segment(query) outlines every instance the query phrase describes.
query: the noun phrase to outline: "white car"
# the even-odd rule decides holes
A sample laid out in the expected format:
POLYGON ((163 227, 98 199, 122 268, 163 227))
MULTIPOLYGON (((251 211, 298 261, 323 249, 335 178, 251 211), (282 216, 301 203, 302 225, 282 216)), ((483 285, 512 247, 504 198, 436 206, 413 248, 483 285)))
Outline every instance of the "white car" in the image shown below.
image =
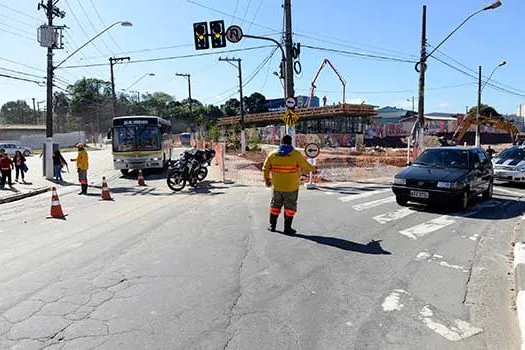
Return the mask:
POLYGON ((16 151, 20 151, 25 157, 30 156, 32 153, 32 149, 28 147, 22 146, 18 144, 14 143, 1 143, 0 141, 0 149, 4 149, 7 154, 11 157, 15 155, 16 151))
POLYGON ((525 182, 525 146, 512 146, 495 155, 492 160, 494 168, 494 178, 499 181, 518 182, 525 182))

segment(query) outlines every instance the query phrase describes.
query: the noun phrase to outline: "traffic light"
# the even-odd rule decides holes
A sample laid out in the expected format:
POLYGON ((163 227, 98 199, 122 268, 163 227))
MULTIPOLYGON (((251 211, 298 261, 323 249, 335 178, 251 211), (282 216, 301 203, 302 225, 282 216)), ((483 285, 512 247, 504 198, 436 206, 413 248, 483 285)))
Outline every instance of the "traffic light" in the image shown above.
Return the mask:
POLYGON ((210 24, 211 40, 211 44, 212 48, 221 48, 226 47, 225 31, 224 26, 224 21, 222 20, 219 20, 215 21, 211 21, 210 24))
POLYGON ((194 32, 194 38, 195 46, 196 50, 200 50, 209 49, 209 36, 208 31, 207 22, 198 22, 200 23, 195 23, 193 24, 194 32))

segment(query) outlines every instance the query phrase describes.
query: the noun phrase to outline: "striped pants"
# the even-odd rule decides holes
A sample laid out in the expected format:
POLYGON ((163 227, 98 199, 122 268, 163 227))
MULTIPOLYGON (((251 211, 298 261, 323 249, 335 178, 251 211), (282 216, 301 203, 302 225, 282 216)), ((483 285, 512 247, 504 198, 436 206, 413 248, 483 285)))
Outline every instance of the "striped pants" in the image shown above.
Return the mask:
POLYGON ((297 210, 298 190, 293 192, 285 192, 273 191, 272 197, 270 205, 270 213, 277 216, 279 215, 283 206, 284 206, 284 215, 291 217, 295 216, 297 210))

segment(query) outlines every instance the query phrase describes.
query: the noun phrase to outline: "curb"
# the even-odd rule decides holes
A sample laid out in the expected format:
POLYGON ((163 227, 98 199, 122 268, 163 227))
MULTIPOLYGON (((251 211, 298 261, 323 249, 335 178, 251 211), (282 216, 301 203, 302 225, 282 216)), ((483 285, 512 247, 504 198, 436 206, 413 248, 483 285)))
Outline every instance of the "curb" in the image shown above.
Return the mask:
POLYGON ((16 201, 23 199, 41 194, 49 191, 51 187, 43 187, 39 188, 36 188, 38 189, 32 191, 12 196, 6 198, 0 199, 0 204, 3 204, 16 201))
POLYGON ((516 298, 516 309, 521 337, 521 349, 525 349, 525 217, 522 217, 520 221, 516 225, 514 229, 515 230, 515 234, 513 254, 513 262, 515 286, 516 298))

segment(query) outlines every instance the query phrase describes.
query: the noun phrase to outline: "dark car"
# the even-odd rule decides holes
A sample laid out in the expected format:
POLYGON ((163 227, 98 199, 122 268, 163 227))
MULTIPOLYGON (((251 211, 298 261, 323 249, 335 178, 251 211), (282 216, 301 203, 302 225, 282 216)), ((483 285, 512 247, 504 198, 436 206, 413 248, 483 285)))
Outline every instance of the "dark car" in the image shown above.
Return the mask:
POLYGON ((408 166, 394 177, 392 189, 396 196, 396 200, 399 205, 406 206, 409 201, 428 205, 439 204, 451 205, 458 209, 463 210, 468 206, 469 200, 478 194, 482 194, 484 200, 492 199, 494 174, 492 163, 484 150, 480 148, 458 147, 442 147, 440 148, 430 148, 426 150, 418 157, 416 161, 408 166))

